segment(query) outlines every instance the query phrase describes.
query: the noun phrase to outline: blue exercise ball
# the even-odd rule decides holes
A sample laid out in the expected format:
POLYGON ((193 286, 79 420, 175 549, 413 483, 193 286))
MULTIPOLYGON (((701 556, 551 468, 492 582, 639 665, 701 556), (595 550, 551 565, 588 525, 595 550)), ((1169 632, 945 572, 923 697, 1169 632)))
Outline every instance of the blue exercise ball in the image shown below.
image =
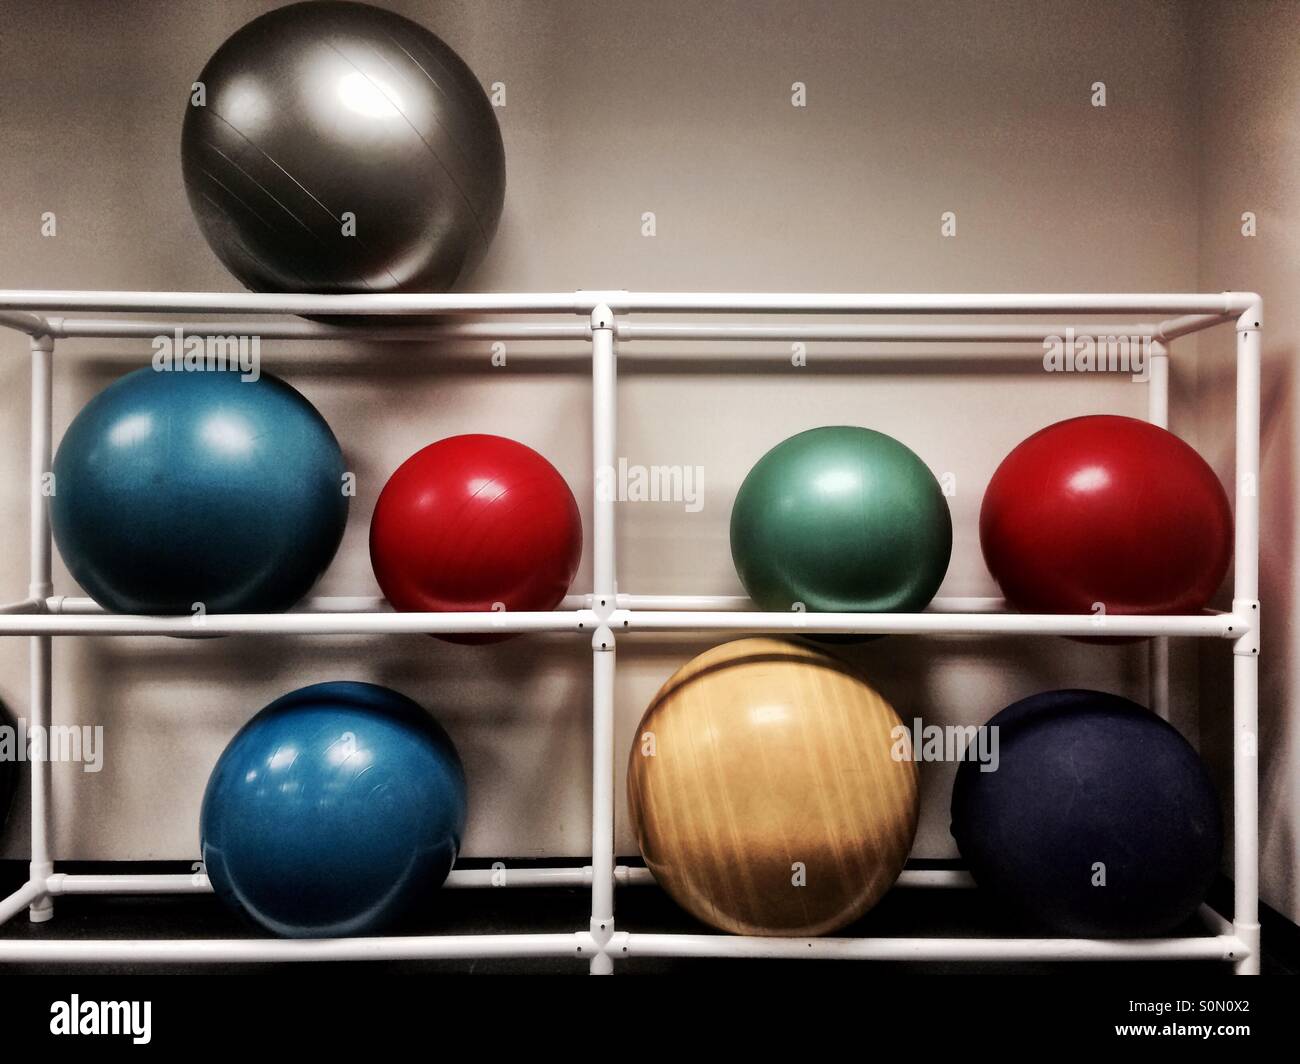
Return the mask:
POLYGON ((1034 695, 1005 708, 987 723, 997 733, 997 758, 988 772, 973 758, 959 765, 952 797, 952 834, 979 887, 1006 909, 1064 935, 1104 938, 1166 935, 1192 916, 1213 883, 1220 866, 1223 844, 1221 811, 1216 791, 1196 751, 1171 725, 1139 705, 1115 695, 1086 690, 1057 690, 1034 695))
POLYGON ((373 933, 396 922, 443 884, 454 862, 464 833, 467 809, 466 782, 459 757, 448 735, 417 703, 385 687, 360 682, 330 682, 309 686, 285 695, 262 710, 232 739, 215 766, 203 797, 200 828, 202 858, 216 894, 229 905, 276 934, 297 937, 326 937, 373 933))
POLYGON ((89 402, 71 423, 55 455, 50 513, 55 542, 72 576, 96 602, 113 612, 148 614, 186 614, 200 604, 207 613, 282 611, 302 598, 328 566, 339 546, 348 514, 342 450, 324 419, 297 390, 269 374, 245 381, 237 371, 159 371, 147 367, 119 379, 89 402))

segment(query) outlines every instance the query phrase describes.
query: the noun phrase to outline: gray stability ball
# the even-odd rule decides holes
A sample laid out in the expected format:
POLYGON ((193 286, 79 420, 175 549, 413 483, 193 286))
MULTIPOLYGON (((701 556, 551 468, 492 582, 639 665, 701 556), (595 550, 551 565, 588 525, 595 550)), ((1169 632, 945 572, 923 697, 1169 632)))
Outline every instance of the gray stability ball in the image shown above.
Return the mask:
POLYGON ((445 43, 415 22, 379 8, 352 2, 304 2, 277 9, 248 23, 220 47, 200 74, 203 100, 192 94, 182 133, 183 174, 189 200, 205 238, 226 267, 253 291, 338 293, 448 290, 483 257, 501 216, 505 186, 504 148, 494 109, 473 72, 445 43))

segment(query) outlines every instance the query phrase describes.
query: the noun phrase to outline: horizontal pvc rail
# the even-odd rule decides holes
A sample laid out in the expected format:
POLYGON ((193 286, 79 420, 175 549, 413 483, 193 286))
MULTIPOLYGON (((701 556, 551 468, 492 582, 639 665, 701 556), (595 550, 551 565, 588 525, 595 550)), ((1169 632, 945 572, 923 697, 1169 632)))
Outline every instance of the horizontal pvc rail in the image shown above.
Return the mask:
POLYGON ((1236 936, 1114 940, 1060 939, 931 938, 834 938, 800 939, 743 936, 622 933, 615 933, 609 946, 614 954, 626 957, 723 958, 893 961, 1021 961, 1200 960, 1237 961, 1249 948, 1236 936))
MULTIPOLYGON (((151 874, 113 874, 91 875, 55 873, 47 881, 47 892, 52 895, 202 894, 213 890, 208 877, 203 873, 151 874)), ((503 868, 457 869, 450 873, 444 885, 447 889, 579 887, 589 887, 592 882, 592 867, 514 868, 507 865, 503 868)), ((906 889, 973 888, 976 883, 967 871, 909 869, 903 871, 893 886, 906 889)), ((649 869, 637 866, 616 865, 615 883, 622 886, 649 886, 656 882, 649 869)))
MULTIPOLYGON (((753 610, 753 602, 746 596, 640 595, 619 593, 616 606, 625 609, 654 610, 699 610, 728 611, 753 610)), ((319 596, 305 599, 289 612, 332 613, 393 612, 387 600, 380 596, 319 596)), ((930 603, 925 612, 948 612, 967 613, 1006 612, 1008 608, 1004 599, 993 597, 938 597, 930 603)), ((89 597, 51 596, 45 600, 45 611, 52 614, 67 615, 102 615, 109 612, 89 597)), ((593 595, 567 595, 558 608, 562 610, 581 610, 591 608, 593 595)), ((34 599, 0 607, 0 614, 40 612, 39 605, 34 599)))
MULTIPOLYGON (((987 324, 981 323, 943 324, 870 324, 866 325, 809 323, 789 325, 724 324, 636 324, 620 321, 616 329, 618 340, 625 342, 652 341, 742 341, 765 342, 787 341, 846 342, 987 342, 1039 344, 1048 337, 1063 337, 1069 329, 1076 334, 1156 337, 1162 326, 1147 324, 1089 324, 1085 326, 1058 324, 987 324)), ((1206 324, 1212 324, 1225 319, 1214 317, 1206 324)), ((1024 354, 1036 354, 1032 349, 1024 354)))
POLYGON ((398 341, 429 342, 464 340, 487 340, 590 341, 590 325, 584 323, 574 324, 499 322, 462 322, 439 325, 404 324, 401 318, 395 318, 392 326, 333 326, 307 321, 230 320, 193 322, 54 318, 49 321, 48 335, 57 338, 149 338, 173 335, 178 328, 187 336, 252 335, 269 340, 334 341, 398 341))
POLYGON ((532 934, 384 937, 289 940, 280 939, 154 940, 0 940, 0 963, 15 962, 92 964, 97 963, 325 962, 333 961, 424 960, 550 957, 586 958, 594 952, 589 934, 582 932, 559 934, 532 934))
MULTIPOLYGON (((181 332, 186 336, 254 336, 266 340, 317 342, 352 341, 401 341, 434 343, 466 341, 591 341, 590 324, 561 325, 538 322, 480 322, 427 326, 403 325, 397 316, 394 325, 374 327, 326 326, 311 322, 240 320, 194 322, 51 318, 43 333, 57 339, 149 339, 181 332)), ((815 324, 768 326, 745 324, 671 324, 637 325, 619 322, 615 332, 621 342, 759 342, 804 341, 822 343, 851 342, 1007 343, 1033 346, 1012 352, 1031 358, 1040 354, 1039 346, 1046 338, 1066 336, 1066 325, 993 325, 970 323, 950 325, 889 325, 815 324)), ((1109 324, 1072 327, 1075 334, 1158 339, 1158 324, 1109 324)), ((941 352, 952 358, 972 357, 970 351, 941 352)), ((902 357, 896 351, 877 353, 882 357, 902 357)), ((590 357, 586 350, 572 352, 574 357, 590 357)), ((1211 325, 1226 319, 1214 317, 1206 322, 1211 325)))
POLYGON ((358 635, 393 633, 431 634, 452 633, 503 633, 594 630, 600 622, 593 612, 582 610, 560 610, 549 612, 405 613, 385 612, 361 613, 212 614, 201 617, 150 617, 112 614, 0 615, 0 635, 86 635, 119 636, 161 635, 187 637, 245 634, 358 635))
MULTIPOLYGON (((1242 940, 1232 935, 1173 939, 1123 940, 957 938, 841 938, 795 939, 739 936, 614 933, 604 951, 625 958, 734 958, 807 960, 908 961, 1078 961, 1239 960, 1250 950, 1242 940)), ((312 939, 142 940, 0 940, 0 962, 89 963, 297 962, 567 957, 586 959, 598 952, 592 937, 587 931, 565 934, 529 934, 312 939)))
POLYGON ((1095 293, 1053 294, 894 294, 742 292, 716 293, 593 291, 563 293, 311 295, 307 294, 26 290, 0 290, 0 311, 36 312, 47 311, 145 312, 207 314, 248 313, 373 315, 450 314, 457 315, 559 313, 586 315, 603 305, 615 313, 641 313, 924 314, 1090 314, 1094 313, 1204 315, 1224 316, 1242 312, 1261 301, 1255 293, 1229 292, 1214 294, 1117 294, 1095 293))
MULTIPOLYGON (((703 596, 695 595, 643 595, 619 593, 615 601, 619 609, 659 611, 753 611, 754 603, 746 596, 724 595, 703 596)), ((924 612, 947 613, 987 613, 1008 612, 1009 608, 1004 599, 996 597, 937 597, 931 601, 924 612)))
MULTIPOLYGON (((1146 637, 1162 635, 1238 639, 1250 626, 1229 613, 1176 616, 1109 615, 1098 625, 1092 615, 1041 615, 992 613, 779 613, 726 610, 620 610, 613 613, 606 622, 614 631, 712 631, 768 633, 905 634, 967 635, 992 634, 1030 634, 1096 637, 1119 636, 1146 637)), ((102 613, 0 614, 0 636, 35 635, 166 636, 189 637, 248 634, 287 635, 340 635, 551 632, 592 632, 602 624, 595 611, 581 609, 535 613, 517 612, 469 613, 299 612, 283 614, 209 614, 203 617, 150 617, 102 613)))
MULTIPOLYGON (((392 607, 383 596, 317 596, 303 600, 288 612, 295 613, 393 613, 392 607)), ((103 615, 110 612, 89 597, 65 596, 50 596, 45 601, 44 610, 49 613, 63 615, 103 615)), ((565 598, 556 609, 571 611, 589 608, 592 595, 572 595, 565 598)), ((14 603, 12 608, 0 606, 0 614, 40 612, 34 602, 14 603)))
MULTIPOLYGON (((203 894, 212 890, 208 877, 203 873, 153 874, 116 874, 86 875, 57 873, 48 878, 48 892, 53 895, 203 894)), ((592 866, 540 868, 507 866, 502 868, 454 869, 443 884, 446 889, 580 887, 590 887, 592 880, 592 866)), ((647 868, 618 865, 615 881, 622 885, 635 886, 654 884, 653 877, 647 868)))
MULTIPOLYGON (((673 631, 800 632, 850 634, 1032 634, 1091 637, 1161 635, 1224 638, 1237 638, 1250 627, 1230 614, 1208 614, 1181 616, 1108 615, 1100 625, 1093 615, 971 614, 849 614, 784 612, 636 611, 617 610, 607 622, 614 631, 673 631)), ((11 620, 0 617, 0 625, 11 620)))
MULTIPOLYGON (((0 313, 0 326, 33 335, 64 339, 147 339, 171 335, 178 329, 186 336, 253 335, 266 340, 315 342, 352 341, 400 341, 433 343, 463 341, 591 341, 590 323, 560 324, 541 322, 458 322, 434 325, 404 324, 401 316, 394 317, 392 326, 327 325, 309 321, 269 321, 254 319, 201 321, 50 318, 18 313, 0 313)), ((1059 324, 816 324, 788 325, 655 323, 647 326, 618 321, 615 332, 621 342, 741 342, 926 342, 1040 344, 1047 338, 1067 335, 1067 329, 1096 336, 1143 337, 1167 341, 1230 320, 1224 315, 1193 315, 1160 324, 1112 323, 1068 326, 1059 324)), ((943 353, 954 358, 970 357, 970 352, 952 351, 943 353)), ((1027 356, 1038 354, 1033 347, 1011 352, 1027 356)), ((880 357, 901 357, 900 352, 882 352, 880 357)), ((587 351, 579 351, 574 357, 587 357, 587 351)))

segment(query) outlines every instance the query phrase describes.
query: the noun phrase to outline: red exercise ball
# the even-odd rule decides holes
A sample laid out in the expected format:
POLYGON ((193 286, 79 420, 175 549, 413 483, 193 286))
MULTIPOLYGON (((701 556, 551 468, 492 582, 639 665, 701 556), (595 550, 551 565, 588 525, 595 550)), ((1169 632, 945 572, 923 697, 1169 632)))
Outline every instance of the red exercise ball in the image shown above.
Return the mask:
POLYGON ((1092 613, 1100 602, 1108 614, 1181 614, 1202 609, 1223 580, 1232 553, 1233 525, 1229 500, 1216 474, 1195 450, 1167 430, 1133 418, 1097 414, 1050 425, 1022 442, 1002 461, 985 491, 980 518, 980 539, 986 563, 1010 604, 1027 613, 1092 613))
MULTIPOLYGON (((473 434, 451 437, 429 445, 408 458, 391 477, 380 494, 371 522, 370 549, 373 569, 383 593, 397 611, 411 612, 546 611, 559 605, 575 576, 582 549, 582 525, 575 497, 558 471, 541 455, 517 441, 490 435, 473 434)), ((453 642, 486 642, 509 636, 444 636, 453 642)))

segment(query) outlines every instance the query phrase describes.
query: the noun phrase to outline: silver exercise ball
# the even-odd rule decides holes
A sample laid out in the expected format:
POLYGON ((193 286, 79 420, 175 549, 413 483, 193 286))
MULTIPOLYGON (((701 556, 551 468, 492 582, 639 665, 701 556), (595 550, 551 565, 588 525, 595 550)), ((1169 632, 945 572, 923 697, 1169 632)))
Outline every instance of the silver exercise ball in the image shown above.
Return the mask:
POLYGON ((204 236, 224 265, 253 291, 339 293, 447 290, 482 258, 499 222, 505 191, 504 148, 494 109, 473 72, 445 43, 415 22, 379 8, 352 2, 304 2, 277 9, 246 24, 219 48, 198 77, 206 98, 188 107, 182 133, 183 174, 189 200, 204 236))

